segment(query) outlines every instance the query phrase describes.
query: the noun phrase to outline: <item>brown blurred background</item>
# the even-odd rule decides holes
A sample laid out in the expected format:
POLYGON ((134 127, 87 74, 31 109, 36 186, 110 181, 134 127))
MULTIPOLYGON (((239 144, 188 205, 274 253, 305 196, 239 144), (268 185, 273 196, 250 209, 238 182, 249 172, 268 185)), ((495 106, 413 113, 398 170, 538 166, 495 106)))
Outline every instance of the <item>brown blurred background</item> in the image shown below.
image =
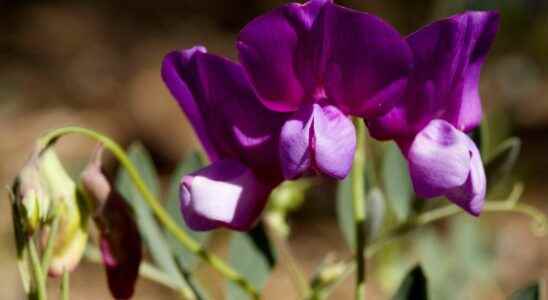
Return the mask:
MULTIPOLYGON (((190 127, 163 85, 159 72, 162 56, 170 50, 202 44, 212 52, 235 58, 234 41, 239 29, 252 18, 284 2, 271 0, 210 0, 100 1, 82 0, 33 1, 0 0, 0 184, 8 185, 31 151, 34 140, 48 129, 68 125, 78 125, 94 128, 108 134, 124 145, 139 139, 150 150, 162 175, 168 175, 183 155, 198 147, 190 127)), ((510 135, 518 135, 523 141, 523 149, 515 175, 526 182, 525 200, 547 211, 548 170, 548 1, 542 0, 456 0, 393 0, 341 1, 337 3, 377 14, 391 22, 406 35, 429 21, 469 9, 498 9, 502 14, 502 27, 482 76, 482 96, 496 142, 510 135)), ((453 262, 443 277, 432 280, 441 295, 451 290, 452 299, 501 299, 530 280, 548 275, 548 239, 534 237, 529 231, 527 219, 511 215, 486 215, 479 223, 466 217, 421 235, 410 260, 396 267, 372 266, 386 280, 369 280, 370 299, 385 299, 385 290, 397 285, 403 268, 418 260, 454 260, 455 248, 427 249, 440 238, 447 237, 457 245, 470 244, 467 237, 484 232, 478 247, 490 263, 476 262, 477 252, 463 257, 472 271, 459 271, 453 267, 463 262, 453 262), (458 286, 444 286, 444 282, 459 282, 458 286), (450 228, 459 228, 456 233, 450 228)), ((347 251, 335 221, 332 199, 319 199, 308 203, 290 222, 295 227, 289 243, 309 274, 329 250, 342 255, 347 251)), ((0 299, 23 299, 15 262, 8 201, 0 204, 0 299)), ((72 299, 109 299, 101 267, 86 263, 81 266, 73 277, 72 299)), ((70 167, 78 170, 85 162, 93 145, 84 139, 72 138, 64 141, 59 147, 60 153, 70 167)), ((266 299, 292 299, 296 296, 284 269, 276 271, 266 290, 266 299)), ((172 293, 142 279, 138 285, 136 299, 173 299, 172 293)), ((332 299, 351 299, 352 281, 348 281, 336 290, 332 299)))

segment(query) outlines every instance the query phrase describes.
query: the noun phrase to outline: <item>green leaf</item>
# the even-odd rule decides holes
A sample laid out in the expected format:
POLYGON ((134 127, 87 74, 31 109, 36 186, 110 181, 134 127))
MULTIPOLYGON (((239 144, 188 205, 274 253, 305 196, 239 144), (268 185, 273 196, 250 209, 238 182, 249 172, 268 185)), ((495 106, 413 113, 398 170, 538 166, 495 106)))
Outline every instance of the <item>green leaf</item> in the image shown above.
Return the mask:
POLYGON ((28 294, 31 288, 31 273, 32 273, 29 255, 28 246, 28 239, 25 233, 25 226, 23 223, 22 208, 17 201, 17 200, 12 189, 8 189, 9 194, 10 198, 10 202, 12 211, 12 222, 15 239, 16 250, 17 256, 17 263, 21 278, 24 291, 28 294))
POLYGON ((521 149, 521 140, 516 137, 508 139, 497 146, 492 155, 486 160, 485 169, 488 185, 488 191, 492 190, 495 186, 503 181, 511 172, 515 165, 521 149))
MULTIPOLYGON (((203 163, 199 153, 194 152, 178 165, 170 180, 166 206, 171 218, 175 220, 179 227, 185 231, 194 239, 203 245, 207 242, 210 232, 200 232, 194 231, 188 228, 182 217, 180 206, 179 190, 181 178, 186 175, 203 167, 203 163)), ((167 239, 169 244, 172 248, 180 265, 187 270, 192 270, 196 265, 198 258, 183 247, 180 244, 173 236, 167 234, 167 239)))
MULTIPOLYGON (((229 247, 229 259, 232 266, 246 278, 249 280, 253 287, 260 291, 264 286, 272 270, 274 259, 275 257, 272 250, 264 251, 264 245, 262 246, 255 241, 260 240, 255 236, 264 234, 264 229, 260 226, 258 230, 263 232, 258 234, 255 230, 249 233, 233 233, 229 247)), ((246 293, 233 283, 229 281, 227 293, 228 293, 227 300, 235 300, 250 299, 246 293)))
POLYGON ((529 286, 518 290, 512 293, 512 294, 509 299, 512 300, 539 300, 540 298, 540 287, 538 282, 533 284, 529 286))
POLYGON ((338 224, 348 245, 353 249, 355 244, 355 230, 353 221, 352 192, 352 174, 349 174, 343 181, 339 182, 337 189, 336 200, 336 212, 338 224))
MULTIPOLYGON (((152 212, 131 180, 125 169, 120 169, 117 176, 116 183, 116 187, 126 200, 132 207, 136 215, 136 219, 140 233, 150 253, 155 264, 175 280, 182 283, 183 285, 187 285, 177 268, 169 246, 166 241, 165 237, 161 228, 157 222, 152 212)), ((134 163, 147 186, 154 195, 158 196, 160 192, 160 188, 157 173, 149 154, 143 146, 139 144, 132 144, 129 148, 128 153, 130 160, 134 163)))
POLYGON ((407 275, 402 282, 396 293, 392 299, 395 300, 419 300, 428 299, 427 280, 420 266, 415 266, 407 275))
POLYGON ((395 143, 388 144, 383 158, 382 171, 382 176, 385 189, 385 193, 388 199, 390 206, 394 212, 398 221, 401 222, 407 219, 411 211, 411 203, 414 194, 408 170, 407 162, 403 156, 395 143))

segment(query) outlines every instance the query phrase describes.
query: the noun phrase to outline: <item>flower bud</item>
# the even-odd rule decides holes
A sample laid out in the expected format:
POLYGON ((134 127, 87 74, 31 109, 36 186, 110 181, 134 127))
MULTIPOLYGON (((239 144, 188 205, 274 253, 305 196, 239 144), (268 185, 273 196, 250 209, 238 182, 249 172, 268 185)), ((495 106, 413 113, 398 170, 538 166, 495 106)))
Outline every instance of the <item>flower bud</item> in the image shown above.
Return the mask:
POLYGON ((108 180, 101 170, 101 149, 99 149, 83 172, 81 177, 83 189, 88 197, 93 210, 94 220, 100 233, 100 248, 102 256, 102 260, 106 270, 108 285, 112 295, 116 299, 129 299, 133 295, 142 256, 142 245, 140 235, 132 214, 131 209, 119 193, 112 188, 108 180))
MULTIPOLYGON (((77 191, 76 185, 64 169, 57 156, 53 150, 46 150, 42 155, 39 162, 39 171, 42 179, 48 191, 52 206, 58 210, 59 224, 57 235, 54 246, 52 258, 50 267, 48 271, 50 276, 58 276, 62 275, 64 271, 73 271, 78 264, 84 252, 87 242, 88 235, 87 230, 88 213, 86 203, 80 196, 77 191)), ((43 242, 47 241, 50 233, 46 230, 41 238, 43 242)))
POLYGON ((37 158, 34 154, 25 165, 16 179, 13 190, 17 204, 20 210, 22 220, 21 223, 24 227, 24 232, 29 235, 32 235, 38 227, 46 221, 50 206, 50 200, 39 173, 37 159, 37 158))

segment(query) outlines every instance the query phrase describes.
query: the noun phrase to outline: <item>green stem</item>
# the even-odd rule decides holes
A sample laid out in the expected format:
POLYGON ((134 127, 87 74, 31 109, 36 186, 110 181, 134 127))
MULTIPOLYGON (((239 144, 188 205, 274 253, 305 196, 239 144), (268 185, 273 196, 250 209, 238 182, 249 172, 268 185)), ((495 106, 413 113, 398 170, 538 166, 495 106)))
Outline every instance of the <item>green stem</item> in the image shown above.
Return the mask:
POLYGON ((46 281, 43 270, 41 266, 37 248, 35 243, 33 239, 29 237, 28 245, 32 271, 33 273, 33 279, 34 285, 33 289, 35 289, 36 295, 36 300, 46 300, 47 298, 45 281, 46 281))
POLYGON ((356 151, 354 159, 351 177, 352 182, 352 195, 353 213, 355 232, 355 259, 357 267, 356 278, 356 283, 355 300, 363 300, 365 296, 366 264, 364 253, 366 247, 365 226, 366 212, 365 193, 364 180, 365 158, 365 125, 362 120, 356 118, 354 121, 357 138, 356 151))
POLYGON ((64 270, 61 285, 60 287, 61 297, 62 300, 69 300, 69 289, 70 291, 69 282, 70 276, 68 271, 64 270))
POLYGON ((60 219, 60 207, 56 206, 53 212, 53 220, 49 232, 49 236, 47 242, 46 247, 43 253, 42 260, 42 270, 44 270, 44 276, 47 276, 47 272, 49 269, 53 252, 55 246, 55 242, 57 238, 58 231, 60 219))
POLYGON ((268 233, 275 245, 279 252, 281 257, 285 260, 289 273, 292 278, 292 281, 296 288, 299 294, 299 298, 303 299, 310 293, 310 289, 305 276, 292 253, 289 245, 286 239, 281 236, 271 223, 267 221, 266 223, 268 226, 268 233))
POLYGON ((165 227, 179 242, 184 247, 189 251, 199 257, 214 268, 226 278, 242 288, 246 292, 254 299, 259 299, 259 293, 243 276, 238 273, 217 256, 211 254, 179 227, 156 198, 147 187, 136 168, 120 146, 108 137, 89 129, 78 127, 65 127, 54 130, 43 137, 39 140, 39 147, 43 148, 54 142, 63 135, 73 133, 78 133, 98 141, 114 155, 127 172, 146 202, 153 211, 158 219, 165 227))

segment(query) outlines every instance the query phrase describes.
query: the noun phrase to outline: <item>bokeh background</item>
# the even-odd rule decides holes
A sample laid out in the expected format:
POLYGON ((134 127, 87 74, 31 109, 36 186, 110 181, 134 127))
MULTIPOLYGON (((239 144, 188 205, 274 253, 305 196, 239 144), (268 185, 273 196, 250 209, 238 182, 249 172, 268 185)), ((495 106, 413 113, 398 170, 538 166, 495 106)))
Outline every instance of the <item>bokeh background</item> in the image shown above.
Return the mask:
MULTIPOLYGON (((95 1, 85 0, 0 0, 0 185, 7 186, 32 150, 34 140, 48 129, 68 125, 78 125, 94 128, 111 136, 125 146, 138 139, 150 151, 161 175, 167 176, 187 153, 199 147, 189 125, 161 81, 159 70, 163 55, 173 49, 203 44, 212 52, 236 58, 234 42, 239 29, 255 16, 279 5, 285 1, 233 0, 154 0, 95 1)), ((502 15, 502 25, 493 50, 483 71, 481 90, 495 144, 512 135, 522 138, 523 148, 514 177, 526 183, 524 200, 548 212, 548 26, 548 0, 454 0, 395 0, 343 1, 339 4, 374 13, 393 23, 402 33, 407 34, 432 20, 470 9, 498 9, 502 15)), ((425 265, 437 299, 503 299, 513 290, 535 279, 548 277, 548 238, 536 238, 529 230, 529 221, 522 216, 486 214, 479 220, 464 216, 440 223, 420 233, 401 251, 402 245, 389 247, 371 264, 371 272, 377 274, 368 283, 369 299, 385 299, 388 291, 398 285, 403 272, 419 260, 425 265)), ((348 252, 335 220, 332 195, 321 197, 314 192, 303 208, 289 219, 293 228, 290 244, 299 261, 310 275, 328 251, 343 257, 348 252)), ((7 194, 0 203, 0 299, 24 299, 16 268, 7 194)), ((109 299, 102 269, 92 263, 83 263, 72 278, 72 299, 109 299)), ((58 148, 68 167, 76 171, 85 163, 94 144, 79 138, 67 138, 58 148)), ((265 299, 295 299, 291 281, 285 269, 277 270, 266 286, 265 299)), ((140 280, 135 299, 174 299, 171 292, 145 280, 140 280)), ((334 292, 332 299, 351 299, 353 280, 348 280, 334 292)), ((219 276, 204 270, 204 280, 219 281, 219 276)))

